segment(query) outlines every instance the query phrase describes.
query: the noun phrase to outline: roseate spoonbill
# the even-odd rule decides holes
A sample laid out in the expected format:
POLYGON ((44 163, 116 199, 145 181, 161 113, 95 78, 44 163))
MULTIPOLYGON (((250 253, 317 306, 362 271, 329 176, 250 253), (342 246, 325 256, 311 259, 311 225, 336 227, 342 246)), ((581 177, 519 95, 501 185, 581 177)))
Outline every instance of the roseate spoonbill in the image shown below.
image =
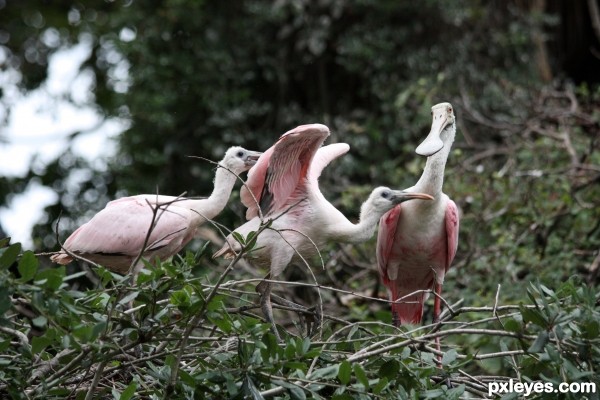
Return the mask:
POLYGON ((393 320, 395 325, 407 323, 414 324, 421 322, 426 294, 422 292, 410 295, 416 291, 433 289, 436 294, 434 302, 434 322, 438 321, 441 305, 440 301, 441 289, 446 272, 450 267, 457 251, 459 220, 457 205, 442 191, 445 165, 456 133, 455 118, 451 104, 442 102, 432 107, 432 115, 433 121, 429 135, 416 149, 417 154, 428 157, 423 173, 416 185, 408 189, 409 192, 422 192, 433 196, 434 200, 429 202, 414 202, 396 206, 381 218, 377 246, 377 258, 381 277, 391 294, 393 320), (401 298, 401 302, 394 302, 401 298))
MULTIPOLYGON (((359 223, 353 224, 325 198, 319 189, 318 178, 329 163, 349 150, 349 146, 343 142, 320 147, 330 133, 328 127, 320 124, 301 125, 286 133, 260 157, 256 164, 249 172, 246 184, 241 191, 242 202, 248 207, 246 216, 249 221, 234 231, 244 237, 259 230, 263 222, 272 224, 258 235, 255 248, 249 254, 257 263, 270 269, 269 277, 277 277, 294 258, 306 258, 315 255, 327 241, 358 243, 368 240, 373 235, 380 217, 397 204, 410 199, 431 199, 430 195, 413 192, 409 193, 382 187, 375 188, 362 206, 359 223), (258 207, 262 214, 262 222, 258 207)), ((270 296, 271 284, 265 280, 256 287, 261 296, 261 307, 267 321, 273 325, 273 332, 279 337, 273 318, 270 296)), ((228 236, 225 244, 213 257, 224 256, 229 259, 243 247, 232 235, 228 236)))
MULTIPOLYGON (((196 199, 159 195, 139 195, 121 198, 110 202, 88 222, 73 232, 63 244, 63 248, 74 254, 104 266, 117 273, 126 274, 144 246, 149 229, 151 229, 143 254, 144 258, 151 260, 157 257, 161 260, 171 257, 183 248, 194 236, 198 227, 207 220, 216 217, 224 208, 229 198, 238 174, 250 169, 256 162, 261 153, 249 151, 241 147, 230 147, 216 169, 213 193, 206 199, 196 199), (154 225, 150 227, 154 215, 153 208, 157 208, 154 225)), ((51 257, 52 261, 62 264, 67 264, 72 261, 71 255, 62 250, 51 257)), ((143 261, 138 261, 132 272, 134 283, 143 265, 143 261)))

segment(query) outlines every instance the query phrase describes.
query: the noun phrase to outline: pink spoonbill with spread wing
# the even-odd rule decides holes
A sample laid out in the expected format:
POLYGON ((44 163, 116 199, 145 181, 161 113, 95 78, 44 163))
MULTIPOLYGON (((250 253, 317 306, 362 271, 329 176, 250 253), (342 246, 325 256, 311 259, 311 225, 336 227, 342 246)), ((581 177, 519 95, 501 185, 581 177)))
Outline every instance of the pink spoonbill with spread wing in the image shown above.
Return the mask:
MULTIPOLYGON (((94 262, 120 274, 127 274, 143 248, 142 256, 149 260, 157 258, 164 260, 179 252, 194 236, 198 227, 205 222, 217 216, 224 208, 229 198, 238 174, 248 170, 255 164, 261 153, 249 151, 241 147, 232 147, 226 153, 216 170, 213 193, 206 199, 196 199, 159 195, 140 195, 121 198, 110 202, 88 222, 72 233, 64 243, 61 251, 51 257, 52 261, 62 264, 67 264, 73 260, 72 254, 94 262)), ((140 259, 133 268, 132 273, 134 283, 144 264, 140 259)))
POLYGON ((434 322, 438 320, 441 308, 440 295, 445 275, 452 263, 457 249, 459 226, 459 218, 457 206, 442 190, 445 165, 456 133, 455 118, 451 104, 441 103, 432 107, 432 126, 429 135, 416 149, 417 154, 428 157, 424 171, 416 185, 408 189, 409 192, 422 192, 431 195, 435 200, 427 202, 412 202, 395 207, 381 218, 377 247, 377 258, 381 277, 391 294, 393 320, 396 325, 421 323, 426 290, 433 289, 436 295, 434 302, 434 322))
MULTIPOLYGON (((384 187, 377 187, 362 205, 359 222, 355 224, 351 222, 324 197, 319 188, 318 180, 323 170, 330 162, 348 151, 349 147, 345 142, 320 147, 330 133, 328 127, 319 123, 299 126, 281 136, 279 140, 259 158, 258 162, 249 172, 246 185, 241 192, 241 200, 248 208, 246 216, 249 221, 234 231, 246 238, 250 232, 259 231, 262 223, 270 223, 269 228, 264 230, 258 235, 255 248, 250 254, 258 264, 269 268, 271 278, 279 275, 294 258, 307 258, 317 253, 327 241, 358 243, 365 241, 373 236, 379 218, 397 204, 410 199, 432 199, 426 194, 394 190, 384 187), (259 207, 262 214, 262 221, 259 212, 259 207)), ((261 307, 267 321, 273 324, 273 331, 278 336, 274 323, 270 298, 271 284, 266 281, 258 285, 257 290, 261 295, 261 307)), ((214 256, 231 257, 242 249, 242 245, 230 234, 225 244, 214 256)))

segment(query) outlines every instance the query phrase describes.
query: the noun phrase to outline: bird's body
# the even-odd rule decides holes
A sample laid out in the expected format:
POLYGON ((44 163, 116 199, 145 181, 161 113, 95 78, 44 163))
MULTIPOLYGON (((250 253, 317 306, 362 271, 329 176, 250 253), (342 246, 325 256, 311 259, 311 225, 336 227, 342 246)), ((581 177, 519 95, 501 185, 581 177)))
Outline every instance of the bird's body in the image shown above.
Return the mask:
MULTIPOLYGON (((247 214, 248 222, 234 231, 245 237, 252 231, 258 231, 263 222, 270 221, 269 229, 263 230, 258 237, 255 248, 250 255, 258 264, 269 268, 271 277, 278 276, 294 258, 308 258, 316 254, 329 241, 359 243, 367 240, 374 234, 379 218, 396 204, 409 199, 429 199, 431 197, 417 193, 409 194, 383 187, 375 189, 361 208, 360 218, 357 224, 351 222, 325 198, 319 189, 318 178, 329 163, 349 150, 349 145, 341 143, 320 147, 329 134, 329 129, 320 123, 300 126, 284 134, 275 145, 264 153, 249 173, 246 187, 242 188, 241 199, 248 208, 247 214)), ((216 253, 215 258, 222 255, 230 256, 242 250, 242 245, 230 234, 224 247, 216 253)), ((270 284, 261 292, 265 316, 272 322, 272 313, 269 302, 270 284)))
MULTIPOLYGON (((394 324, 421 323, 424 302, 427 296, 427 291, 433 289, 439 297, 446 272, 450 267, 457 249, 459 225, 457 205, 442 191, 445 164, 455 135, 455 119, 450 104, 443 103, 432 107, 433 122, 431 134, 417 149, 417 153, 429 156, 424 171, 416 185, 406 190, 426 193, 434 197, 432 202, 411 202, 397 206, 381 218, 377 247, 377 256, 380 273, 383 281, 390 291, 394 324)), ((436 296, 434 308, 434 320, 439 316, 440 306, 440 299, 436 296)))
MULTIPOLYGON (((126 274, 143 248, 143 258, 150 260, 156 259, 165 260, 178 252, 194 237, 199 226, 220 213, 227 203, 238 174, 250 168, 258 157, 259 153, 251 152, 239 147, 235 147, 228 150, 216 171, 213 193, 206 199, 193 199, 171 196, 147 194, 121 198, 110 202, 88 222, 80 227, 64 242, 63 246, 68 252, 101 265, 117 273, 126 274)), ((56 263, 66 264, 73 260, 71 255, 63 250, 50 258, 56 263)), ((135 267, 134 276, 143 265, 140 261, 135 267)))

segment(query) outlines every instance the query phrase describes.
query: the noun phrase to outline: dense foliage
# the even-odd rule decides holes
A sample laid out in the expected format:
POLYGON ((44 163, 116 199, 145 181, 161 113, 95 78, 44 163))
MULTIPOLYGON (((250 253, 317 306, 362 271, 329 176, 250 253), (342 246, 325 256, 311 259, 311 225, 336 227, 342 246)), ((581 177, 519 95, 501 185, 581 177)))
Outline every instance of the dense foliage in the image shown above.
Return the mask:
MULTIPOLYGON (((92 101, 108 117, 131 120, 130 128, 119 136, 119 151, 107 170, 95 171, 85 161, 69 154, 20 178, 0 178, 0 194, 4 201, 35 179, 56 190, 61 200, 47 210, 53 222, 62 213, 58 235, 62 238, 110 198, 130 193, 205 194, 211 190, 212 167, 185 156, 198 155, 217 160, 228 146, 238 144, 262 151, 286 130, 305 122, 325 122, 333 132, 329 142, 349 142, 351 153, 327 168, 320 182, 327 197, 350 217, 356 217, 359 205, 374 184, 408 188, 418 179, 424 163, 413 151, 428 130, 431 105, 450 100, 458 117, 458 134, 446 168, 444 189, 462 209, 459 251, 444 286, 445 311, 442 323, 393 329, 384 289, 380 286, 374 262, 374 240, 359 246, 333 244, 321 250, 322 258, 288 268, 274 292, 309 308, 301 315, 278 306, 275 314, 285 341, 279 345, 261 318, 254 287, 267 273, 238 259, 228 265, 209 258, 222 239, 206 231, 212 242, 195 241, 185 254, 158 265, 148 265, 137 286, 97 265, 50 266, 45 255, 22 250, 20 244, 0 241, 0 398, 91 398, 95 393, 106 398, 450 398, 487 397, 491 382, 597 383, 600 366, 600 275, 600 89, 592 83, 573 83, 555 70, 555 81, 544 84, 539 36, 560 24, 559 16, 521 2, 429 1, 409 3, 394 1, 197 1, 163 0, 149 6, 140 2, 50 2, 27 8, 26 2, 2 3, 0 42, 9 67, 20 70, 22 91, 38 87, 45 79, 48 56, 61 47, 87 39, 93 48, 82 69, 93 72, 96 82, 92 101), (68 177, 74 171, 88 171, 90 178, 74 184, 68 177), (433 341, 442 338, 441 366, 433 341)), ((36 252, 56 249, 55 223, 35 227, 36 252)), ((241 223, 243 211, 235 196, 218 221, 231 229, 241 223)), ((528 398, 557 398, 555 393, 540 393, 528 398)), ((581 398, 581 394, 561 394, 562 398, 581 398)))

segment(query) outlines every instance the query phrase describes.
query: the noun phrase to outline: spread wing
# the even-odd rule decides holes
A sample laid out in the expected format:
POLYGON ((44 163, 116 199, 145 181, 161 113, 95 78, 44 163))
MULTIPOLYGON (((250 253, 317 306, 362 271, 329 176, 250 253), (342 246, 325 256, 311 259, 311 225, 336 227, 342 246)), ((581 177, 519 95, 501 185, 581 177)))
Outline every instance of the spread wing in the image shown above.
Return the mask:
POLYGON ((336 143, 321 147, 318 149, 310 166, 308 178, 308 182, 314 189, 318 190, 318 179, 325 167, 327 167, 332 161, 348 152, 351 147, 345 143, 336 143))
POLYGON ((308 172, 317 151, 329 135, 329 130, 325 125, 317 124, 299 126, 285 133, 272 147, 262 154, 257 163, 249 172, 247 181, 241 192, 242 203, 247 207, 246 218, 250 219, 258 215, 258 206, 264 216, 283 210, 291 194, 303 185, 308 177, 308 172))

